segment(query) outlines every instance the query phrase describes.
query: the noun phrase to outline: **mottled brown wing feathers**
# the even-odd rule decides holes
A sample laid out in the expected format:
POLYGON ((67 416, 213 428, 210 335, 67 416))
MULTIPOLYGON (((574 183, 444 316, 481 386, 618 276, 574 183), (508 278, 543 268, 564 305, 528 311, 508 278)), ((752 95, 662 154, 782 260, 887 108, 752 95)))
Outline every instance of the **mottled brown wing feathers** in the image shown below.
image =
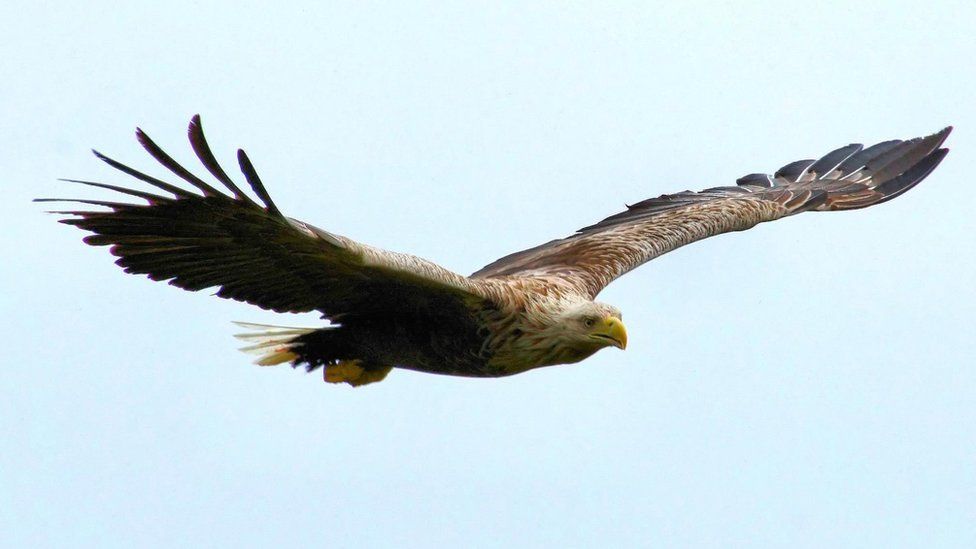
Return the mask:
POLYGON ((162 194, 91 181, 69 180, 145 200, 147 204, 85 199, 38 199, 42 201, 73 202, 107 208, 101 211, 77 210, 58 212, 72 215, 61 222, 95 233, 83 239, 90 245, 108 245, 126 272, 144 275, 190 291, 218 286, 217 295, 281 312, 319 311, 334 319, 375 314, 457 314, 457 308, 478 300, 468 279, 417 257, 375 249, 284 216, 272 200, 245 153, 238 151, 241 170, 260 203, 239 188, 218 164, 204 136, 198 115, 191 120, 188 133, 192 148, 207 171, 229 191, 231 196, 196 176, 174 160, 139 129, 137 139, 152 157, 198 192, 194 192, 149 176, 95 151, 96 156, 114 168, 160 190, 162 194))
POLYGON ((628 206, 626 210, 580 230, 574 235, 503 257, 473 274, 473 278, 512 276, 560 276, 574 284, 582 291, 593 297, 616 278, 657 256, 699 239, 731 231, 745 230, 757 224, 806 211, 829 211, 861 208, 884 202, 902 194, 925 178, 944 159, 947 149, 939 148, 952 129, 947 128, 926 138, 886 141, 867 148, 855 143, 839 148, 819 158, 792 162, 772 174, 750 174, 739 179, 736 186, 716 187, 697 192, 686 191, 650 199, 628 206))

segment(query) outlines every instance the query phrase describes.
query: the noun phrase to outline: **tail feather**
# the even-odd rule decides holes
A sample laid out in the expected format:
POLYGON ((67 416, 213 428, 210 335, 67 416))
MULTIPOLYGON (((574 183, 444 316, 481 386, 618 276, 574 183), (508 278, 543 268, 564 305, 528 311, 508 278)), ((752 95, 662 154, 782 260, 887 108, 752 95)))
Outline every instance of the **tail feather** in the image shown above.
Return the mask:
POLYGON ((300 355, 293 350, 300 344, 294 341, 304 335, 316 331, 316 328, 302 328, 239 322, 234 323, 239 326, 252 331, 247 333, 235 334, 236 338, 249 342, 251 344, 239 349, 242 351, 253 354, 261 355, 254 363, 263 366, 272 366, 288 362, 294 364, 300 359, 300 355))

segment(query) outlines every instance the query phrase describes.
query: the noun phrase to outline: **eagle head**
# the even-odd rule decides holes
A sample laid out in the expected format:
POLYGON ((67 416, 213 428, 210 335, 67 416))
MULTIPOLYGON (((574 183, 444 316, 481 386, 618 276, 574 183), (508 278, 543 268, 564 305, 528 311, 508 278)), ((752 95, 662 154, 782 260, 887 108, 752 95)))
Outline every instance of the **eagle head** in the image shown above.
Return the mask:
POLYGON ((611 305, 597 302, 583 302, 568 308, 560 317, 561 338, 564 342, 581 350, 590 350, 595 351, 608 346, 614 346, 625 350, 627 343, 627 335, 620 310, 611 305))
POLYGON ((609 346, 626 349, 627 335, 619 309, 607 304, 581 300, 568 303, 564 302, 528 310, 518 321, 509 326, 500 340, 501 344, 494 354, 491 365, 507 375, 549 365, 576 363, 609 346))

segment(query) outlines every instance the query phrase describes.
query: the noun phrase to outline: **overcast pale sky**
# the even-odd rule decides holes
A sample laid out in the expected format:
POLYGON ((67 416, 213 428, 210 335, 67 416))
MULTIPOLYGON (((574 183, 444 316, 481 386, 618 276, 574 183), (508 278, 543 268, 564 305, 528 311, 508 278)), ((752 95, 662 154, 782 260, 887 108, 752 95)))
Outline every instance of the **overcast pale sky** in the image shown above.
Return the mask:
POLYGON ((971 2, 565 3, 320 3, 303 7, 173 2, 153 11, 107 1, 54 5, 8 1, 0 5, 0 186, 3 190, 0 282, 5 341, 0 376, 0 546, 396 546, 965 547, 976 547, 976 303, 972 164, 976 158, 976 11, 971 2), (920 186, 889 204, 850 213, 807 214, 684 247, 617 281, 600 298, 623 308, 631 339, 627 351, 605 350, 581 364, 542 369, 506 379, 461 379, 396 370, 382 383, 352 390, 288 368, 259 368, 238 351, 231 320, 316 326, 314 315, 284 316, 122 274, 106 251, 81 245, 82 232, 56 223, 34 196, 108 196, 55 180, 67 177, 129 183, 88 154, 91 146, 156 175, 166 175, 137 146, 131 131, 139 124, 174 156, 193 165, 184 131, 192 114, 200 113, 215 153, 231 169, 235 147, 245 146, 280 208, 294 217, 374 245, 420 255, 467 274, 503 254, 567 234, 641 199, 668 192, 717 186, 846 144, 925 135, 954 123, 948 159, 920 186))

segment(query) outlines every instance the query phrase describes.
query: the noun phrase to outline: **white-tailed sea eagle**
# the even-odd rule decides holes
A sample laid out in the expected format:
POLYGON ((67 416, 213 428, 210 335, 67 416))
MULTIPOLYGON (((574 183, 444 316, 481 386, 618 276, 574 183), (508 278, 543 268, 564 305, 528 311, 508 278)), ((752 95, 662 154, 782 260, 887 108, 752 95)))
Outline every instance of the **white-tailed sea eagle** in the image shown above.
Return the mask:
POLYGON ((66 211, 63 222, 93 233, 83 240, 90 245, 108 245, 123 270, 192 291, 217 287, 216 295, 280 312, 318 311, 331 325, 309 329, 244 325, 257 331, 239 336, 251 343, 245 350, 260 353, 259 365, 303 365, 310 371, 323 366, 325 380, 359 385, 382 380, 393 367, 440 374, 481 377, 507 376, 543 366, 579 362, 608 345, 624 349, 628 339, 618 308, 593 300, 613 280, 659 255, 704 238, 804 212, 856 209, 879 204, 903 194, 930 174, 948 152, 942 145, 951 127, 925 138, 886 141, 867 148, 851 143, 817 159, 792 162, 771 175, 753 174, 738 179, 737 185, 682 192, 645 200, 566 237, 500 258, 466 278, 419 257, 375 248, 285 216, 272 200, 244 151, 237 151, 240 168, 253 196, 246 193, 218 164, 205 139, 198 115, 189 124, 189 140, 195 154, 217 183, 208 183, 176 162, 139 129, 136 137, 149 154, 185 183, 180 187, 133 169, 95 151, 97 157, 118 170, 155 188, 152 192, 88 181, 73 181, 145 200, 146 205, 101 200, 45 199, 105 207, 100 211, 66 211))

